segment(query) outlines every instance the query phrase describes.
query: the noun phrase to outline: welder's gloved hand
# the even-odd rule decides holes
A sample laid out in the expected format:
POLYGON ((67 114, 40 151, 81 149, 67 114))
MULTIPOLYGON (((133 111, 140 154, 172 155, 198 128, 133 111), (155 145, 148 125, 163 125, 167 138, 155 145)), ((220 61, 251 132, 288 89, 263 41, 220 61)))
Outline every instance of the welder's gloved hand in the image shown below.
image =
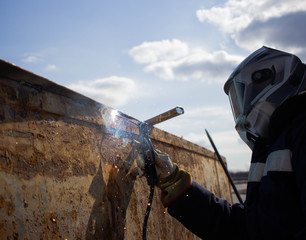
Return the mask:
MULTIPOLYGON (((157 149, 154 150, 155 156, 155 164, 156 172, 158 180, 165 178, 172 174, 175 169, 173 164, 168 154, 164 153, 157 149)), ((148 153, 148 157, 151 158, 150 153, 149 151, 148 153)))
MULTIPOLYGON (((155 163, 157 178, 160 179, 165 178, 171 174, 174 170, 174 166, 169 157, 168 154, 162 152, 156 149, 154 149, 155 159, 155 163)), ((139 153, 137 158, 136 161, 138 166, 143 173, 144 173, 145 166, 143 157, 142 153, 138 150, 139 153)), ((152 156, 150 151, 148 149, 147 153, 147 157, 152 160, 152 156)), ((139 174, 142 175, 144 174, 139 174)))
POLYGON ((173 202, 185 193, 191 185, 192 183, 192 178, 190 174, 186 171, 182 169, 181 169, 176 165, 174 163, 174 170, 170 175, 165 178, 163 178, 159 179, 157 185, 162 191, 161 196, 161 200, 165 208, 166 207, 167 207, 173 202))
MULTIPOLYGON (((167 154, 162 152, 156 149, 155 152, 155 161, 156 169, 158 180, 157 186, 162 190, 162 194, 161 198, 162 202, 165 207, 169 206, 171 203, 184 194, 191 185, 192 181, 192 178, 190 174, 182 169, 180 169, 175 163, 174 165, 167 154)), ((151 157, 150 155, 147 157, 151 157)))
MULTIPOLYGON (((155 156, 155 164, 158 181, 157 186, 161 189, 162 193, 161 200, 164 206, 167 207, 173 202, 185 193, 192 183, 192 178, 190 174, 182 169, 180 169, 177 165, 172 163, 168 154, 162 152, 156 149, 154 150, 155 156)), ((143 176, 144 174, 144 162, 142 154, 139 154, 137 160, 137 164, 139 168, 143 173, 138 175, 143 176)), ((149 150, 147 153, 148 158, 152 157, 149 150)))

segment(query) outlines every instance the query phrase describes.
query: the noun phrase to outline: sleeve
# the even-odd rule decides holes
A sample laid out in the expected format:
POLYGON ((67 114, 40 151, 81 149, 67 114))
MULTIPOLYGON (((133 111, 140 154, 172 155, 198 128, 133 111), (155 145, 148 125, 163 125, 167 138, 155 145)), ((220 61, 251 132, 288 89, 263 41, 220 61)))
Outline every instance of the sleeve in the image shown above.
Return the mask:
POLYGON ((304 120, 303 124, 298 124, 301 126, 294 131, 292 135, 292 164, 294 172, 296 177, 296 181, 299 193, 299 197, 300 197, 299 201, 301 205, 302 221, 305 225, 296 233, 295 238, 296 240, 306 239, 306 137, 305 139, 306 133, 306 123, 304 120))
POLYGON ((188 229, 199 237, 207 239, 227 239, 232 237, 236 239, 247 239, 244 205, 239 204, 231 205, 225 200, 215 197, 214 194, 209 191, 195 182, 193 182, 191 175, 187 172, 175 165, 175 171, 168 177, 159 181, 158 184, 162 191, 161 200, 165 207, 168 207, 168 213, 179 221, 188 229))
POLYGON ((164 207, 168 207, 170 204, 184 194, 184 192, 188 190, 192 183, 192 179, 191 175, 187 172, 181 169, 176 165, 174 163, 174 169, 175 169, 173 173, 167 177, 159 180, 157 184, 157 185, 162 191, 161 198, 162 204, 163 202, 164 207))
POLYGON ((247 239, 246 219, 245 214, 244 205, 238 204, 230 205, 230 203, 225 200, 215 197, 214 194, 209 191, 195 182, 193 182, 186 192, 168 206, 168 213, 179 221, 188 229, 199 237, 205 239, 247 239))

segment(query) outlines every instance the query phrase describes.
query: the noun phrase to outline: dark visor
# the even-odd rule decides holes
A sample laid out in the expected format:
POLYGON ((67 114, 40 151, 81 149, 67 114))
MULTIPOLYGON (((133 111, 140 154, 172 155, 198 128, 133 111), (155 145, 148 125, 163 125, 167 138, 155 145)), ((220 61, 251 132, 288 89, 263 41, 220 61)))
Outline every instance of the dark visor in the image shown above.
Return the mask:
POLYGON ((236 81, 234 78, 229 88, 229 90, 228 94, 231 106, 235 121, 236 121, 237 117, 243 112, 243 107, 242 107, 244 91, 244 84, 236 81))

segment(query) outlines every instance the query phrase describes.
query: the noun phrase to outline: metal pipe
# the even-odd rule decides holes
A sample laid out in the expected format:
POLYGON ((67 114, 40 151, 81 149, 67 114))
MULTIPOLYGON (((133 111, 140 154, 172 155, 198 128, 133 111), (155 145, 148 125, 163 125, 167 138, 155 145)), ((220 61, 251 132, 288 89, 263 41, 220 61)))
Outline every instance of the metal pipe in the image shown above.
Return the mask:
POLYGON ((243 202, 239 193, 229 173, 226 166, 225 165, 215 145, 210 135, 206 129, 205 128, 206 133, 211 144, 216 154, 218 159, 222 166, 227 176, 234 191, 240 203, 243 204, 243 202))
POLYGON ((162 122, 174 117, 178 116, 184 113, 184 109, 181 107, 178 106, 174 108, 156 116, 149 119, 144 122, 148 124, 149 125, 155 125, 162 122))

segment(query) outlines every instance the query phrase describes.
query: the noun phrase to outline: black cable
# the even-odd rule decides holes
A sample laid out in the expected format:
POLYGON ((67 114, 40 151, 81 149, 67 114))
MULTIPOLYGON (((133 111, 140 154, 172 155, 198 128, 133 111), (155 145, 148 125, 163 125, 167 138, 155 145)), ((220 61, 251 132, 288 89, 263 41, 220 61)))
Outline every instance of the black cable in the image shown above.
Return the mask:
POLYGON ((145 215, 143 226, 143 232, 142 239, 144 240, 148 239, 146 237, 147 229, 147 225, 151 209, 154 193, 154 185, 151 185, 150 188, 150 193, 148 202, 145 215))
POLYGON ((145 174, 147 178, 147 182, 150 187, 150 193, 143 224, 143 240, 146 240, 147 228, 148 221, 153 199, 154 193, 154 187, 157 183, 157 178, 155 166, 155 155, 154 148, 149 135, 148 126, 146 123, 141 123, 139 126, 139 130, 140 134, 139 139, 141 144, 142 152, 144 160, 145 168, 145 174))

